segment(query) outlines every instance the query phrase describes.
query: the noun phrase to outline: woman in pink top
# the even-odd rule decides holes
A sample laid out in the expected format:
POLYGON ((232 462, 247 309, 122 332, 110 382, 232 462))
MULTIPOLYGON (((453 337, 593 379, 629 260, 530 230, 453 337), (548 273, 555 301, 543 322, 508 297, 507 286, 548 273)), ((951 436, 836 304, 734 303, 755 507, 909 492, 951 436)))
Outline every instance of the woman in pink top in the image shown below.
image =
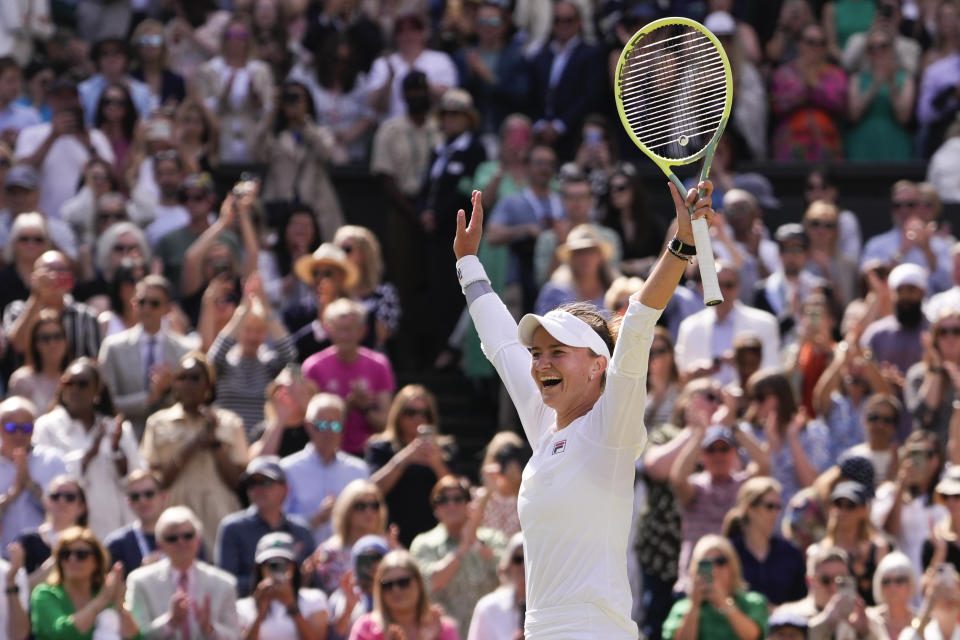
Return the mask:
POLYGON ((352 628, 349 640, 450 640, 459 640, 455 622, 441 614, 441 610, 431 604, 425 582, 414 557, 405 550, 395 550, 388 553, 379 564, 373 583, 373 611, 360 617, 352 628))

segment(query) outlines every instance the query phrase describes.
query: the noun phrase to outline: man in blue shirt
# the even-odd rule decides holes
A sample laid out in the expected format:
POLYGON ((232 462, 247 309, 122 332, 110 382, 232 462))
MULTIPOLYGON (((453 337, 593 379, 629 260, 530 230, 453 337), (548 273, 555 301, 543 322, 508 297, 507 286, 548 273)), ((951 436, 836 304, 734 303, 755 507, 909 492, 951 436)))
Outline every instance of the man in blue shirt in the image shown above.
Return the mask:
POLYGON ((285 514, 282 507, 288 492, 286 475, 281 467, 279 458, 275 456, 262 456, 250 461, 244 475, 244 482, 251 507, 231 514, 223 519, 218 530, 214 550, 215 564, 236 577, 238 597, 244 597, 250 594, 254 588, 253 576, 257 543, 266 534, 283 530, 294 538, 298 564, 304 561, 313 551, 315 547, 312 533, 300 518, 285 514))
POLYGON ((28 126, 39 124, 42 120, 39 114, 34 108, 20 104, 16 102, 21 92, 21 84, 22 76, 20 67, 13 58, 5 56, 0 58, 0 139, 4 139, 12 148, 15 139, 20 130, 28 126))

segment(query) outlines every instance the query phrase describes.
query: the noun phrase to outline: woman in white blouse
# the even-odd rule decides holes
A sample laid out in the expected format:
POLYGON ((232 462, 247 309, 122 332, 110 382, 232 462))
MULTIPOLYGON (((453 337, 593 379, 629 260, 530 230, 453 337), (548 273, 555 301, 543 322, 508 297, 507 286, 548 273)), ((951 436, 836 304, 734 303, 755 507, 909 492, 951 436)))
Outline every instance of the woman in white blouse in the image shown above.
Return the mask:
POLYGON ((527 564, 525 637, 529 640, 546 638, 623 640, 638 638, 638 628, 630 618, 631 600, 625 561, 632 510, 635 462, 645 446, 646 432, 643 423, 648 358, 656 322, 676 287, 693 251, 692 221, 686 205, 695 206, 696 216, 711 219, 712 183, 703 182, 705 197, 698 199, 697 189, 690 189, 685 200, 671 184, 677 219, 677 236, 662 255, 642 289, 633 295, 619 329, 610 326, 599 309, 580 303, 553 310, 543 316, 527 314, 518 325, 493 291, 476 254, 482 235, 483 214, 480 191, 473 191, 473 214, 467 227, 465 211, 458 211, 454 252, 457 258, 457 274, 487 356, 494 365, 513 400, 534 453, 523 474, 518 507, 525 536, 524 549, 527 564))

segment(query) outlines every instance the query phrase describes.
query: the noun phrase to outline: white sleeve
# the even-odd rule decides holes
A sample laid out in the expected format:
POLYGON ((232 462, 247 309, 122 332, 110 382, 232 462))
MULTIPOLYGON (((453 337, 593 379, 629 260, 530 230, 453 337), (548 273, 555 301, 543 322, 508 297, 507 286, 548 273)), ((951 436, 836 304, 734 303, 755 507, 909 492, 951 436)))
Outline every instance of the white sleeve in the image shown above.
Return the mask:
POLYGON ((495 293, 490 292, 479 297, 470 304, 469 310, 480 338, 484 354, 496 369, 517 410, 525 433, 532 447, 536 448, 540 438, 548 425, 547 409, 531 376, 529 352, 518 341, 516 323, 503 303, 495 293))
POLYGON ((605 388, 598 404, 601 412, 601 419, 588 421, 588 427, 600 431, 585 433, 591 440, 610 447, 635 447, 638 455, 646 441, 646 430, 643 423, 648 365, 654 329, 662 310, 652 309, 633 299, 628 307, 607 372, 605 388))

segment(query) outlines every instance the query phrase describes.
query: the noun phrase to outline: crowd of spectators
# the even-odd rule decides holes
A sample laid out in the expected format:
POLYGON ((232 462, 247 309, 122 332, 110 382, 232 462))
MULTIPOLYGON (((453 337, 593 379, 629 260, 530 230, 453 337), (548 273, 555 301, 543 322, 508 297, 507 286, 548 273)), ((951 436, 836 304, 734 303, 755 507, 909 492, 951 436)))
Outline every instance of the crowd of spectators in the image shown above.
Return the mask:
POLYGON ((672 233, 670 217, 651 206, 634 149, 617 121, 612 87, 619 50, 636 29, 658 16, 680 14, 704 21, 731 58, 735 88, 732 118, 714 159, 714 242, 724 303, 705 309, 695 263, 667 306, 650 350, 645 453, 638 461, 631 569, 636 619, 648 640, 954 638, 960 634, 960 246, 942 216, 944 204, 960 202, 960 3, 955 0, 449 0, 445 2, 317 0, 0 0, 0 584, 0 639, 152 638, 416 640, 518 640, 525 616, 523 537, 517 511, 521 474, 530 454, 502 393, 477 472, 455 433, 444 433, 432 370, 457 371, 487 390, 493 377, 463 304, 450 253, 457 210, 480 188, 489 219, 479 254, 494 287, 516 316, 574 301, 591 302, 612 316, 622 313, 672 233), (889 193, 890 230, 868 238, 832 170, 839 162, 910 162, 925 166, 927 182, 897 180, 889 193), (781 205, 767 176, 736 170, 745 161, 797 163, 806 169, 804 215, 774 229, 766 220, 781 205), (339 178, 362 173, 376 186, 377 213, 352 211, 339 178), (382 217, 377 233, 354 222, 382 217))

